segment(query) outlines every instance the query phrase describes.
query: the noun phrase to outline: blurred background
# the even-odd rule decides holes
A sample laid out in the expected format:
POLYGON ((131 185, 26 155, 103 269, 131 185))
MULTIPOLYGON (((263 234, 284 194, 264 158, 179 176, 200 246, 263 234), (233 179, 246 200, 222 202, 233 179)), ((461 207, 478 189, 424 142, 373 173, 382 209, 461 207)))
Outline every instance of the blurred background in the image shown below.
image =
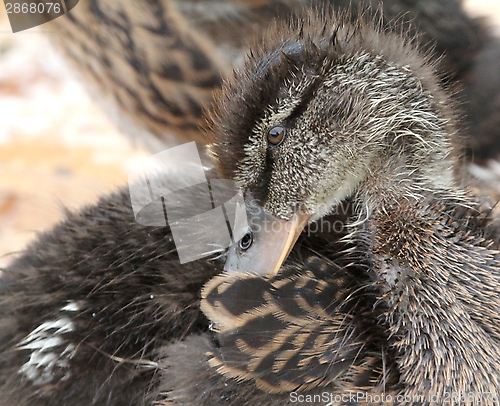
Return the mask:
POLYGON ((22 249, 34 236, 36 232, 46 229, 61 219, 63 206, 73 210, 83 205, 95 202, 98 196, 126 184, 129 171, 137 160, 149 155, 146 151, 133 147, 127 138, 121 135, 100 109, 95 105, 78 79, 73 76, 65 62, 52 47, 50 40, 51 32, 42 26, 18 33, 12 34, 3 1, 0 3, 0 267, 6 265, 15 253, 22 249))
MULTIPOLYGON (((73 210, 96 201, 99 196, 126 184, 129 171, 150 153, 131 144, 127 138, 119 133, 98 106, 94 104, 77 77, 73 76, 65 62, 50 45, 51 32, 44 26, 12 34, 3 1, 0 3, 0 267, 7 265, 16 253, 20 252, 37 232, 47 229, 63 217, 63 206, 73 210)), ((467 9, 471 16, 484 16, 495 34, 500 36, 500 0, 464 0, 467 9)))

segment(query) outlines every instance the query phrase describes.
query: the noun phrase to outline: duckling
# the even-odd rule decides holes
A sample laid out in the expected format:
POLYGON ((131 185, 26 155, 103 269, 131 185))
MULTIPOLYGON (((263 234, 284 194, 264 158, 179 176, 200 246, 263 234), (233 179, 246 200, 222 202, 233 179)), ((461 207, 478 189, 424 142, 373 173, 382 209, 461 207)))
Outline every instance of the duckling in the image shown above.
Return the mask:
MULTIPOLYGON (((223 270, 224 260, 218 256, 181 265, 170 228, 145 226, 136 222, 128 186, 75 213, 68 212, 64 221, 40 236, 12 265, 2 271, 0 285, 0 405, 76 405, 162 405, 171 403, 187 405, 216 405, 222 398, 227 405, 254 404, 255 400, 267 405, 285 404, 286 396, 261 391, 256 385, 221 376, 208 362, 207 352, 216 351, 217 344, 209 328, 209 322, 200 309, 200 292, 203 286, 223 270)), ((298 277, 303 255, 310 255, 308 238, 301 250, 297 249, 289 257, 295 260, 294 268, 289 271, 298 277)), ((205 196, 203 187, 196 187, 181 209, 197 208, 197 201, 205 196)), ((324 269, 323 261, 309 260, 310 265, 324 269)), ((355 279, 349 274, 342 286, 349 286, 355 279)), ((330 243, 336 243, 332 235, 324 235, 330 243)), ((322 234, 314 237, 322 241, 322 234)), ((337 276, 342 280, 340 269, 337 276)))
MULTIPOLYGON (((368 262, 367 270, 376 299, 370 307, 373 322, 384 327, 384 344, 377 350, 379 361, 386 354, 386 368, 378 367, 390 379, 396 370, 396 385, 369 380, 377 392, 388 391, 412 401, 403 404, 442 404, 455 401, 451 394, 465 394, 464 404, 493 405, 500 391, 500 255, 481 227, 475 227, 477 202, 467 194, 460 177, 458 126, 452 102, 435 75, 435 65, 411 46, 408 39, 382 31, 362 19, 351 25, 344 20, 311 17, 286 29, 275 26, 221 95, 214 119, 214 142, 211 149, 223 177, 237 179, 248 199, 275 218, 271 224, 254 224, 242 241, 229 251, 227 273, 205 288, 203 309, 221 336, 221 348, 215 351, 210 363, 222 373, 239 380, 250 380, 273 393, 329 383, 352 374, 351 367, 359 368, 373 340, 365 339, 366 347, 359 349, 351 342, 375 329, 370 323, 356 333, 349 334, 350 318, 339 329, 341 308, 330 295, 333 311, 325 310, 322 300, 307 300, 300 297, 308 282, 296 283, 293 277, 280 280, 281 266, 303 227, 331 213, 338 205, 350 200, 356 209, 346 237, 353 246, 349 249, 368 262), (237 303, 239 285, 246 284, 247 272, 265 275, 261 295, 254 304, 237 303), (294 287, 300 307, 284 310, 287 296, 279 295, 282 288, 294 287), (263 253, 251 247, 255 231, 260 245, 280 248, 263 253), (328 336, 312 327, 329 322, 328 336), (304 328, 305 332, 294 339, 288 337, 304 328), (293 318, 307 318, 303 325, 293 318), (316 350, 330 346, 326 353, 316 350), (258 232, 264 227, 273 233, 258 232)), ((305 267, 306 278, 316 295, 329 291, 328 279, 305 267)))
MULTIPOLYGON (((452 391, 496 393, 498 382, 497 362, 498 256, 487 233, 495 232, 457 182, 454 114, 429 61, 421 56, 406 39, 363 20, 353 24, 349 15, 316 19, 284 29, 278 25, 235 81, 220 95, 212 151, 222 175, 238 179, 250 201, 258 203, 276 218, 273 224, 294 226, 268 236, 257 228, 229 251, 227 268, 239 268, 239 273, 220 274, 223 266, 221 259, 203 260, 180 266, 168 227, 146 227, 135 223, 127 189, 111 196, 67 219, 32 245, 2 276, 0 310, 0 405, 170 404, 201 405, 225 404, 295 405, 299 396, 315 396, 310 403, 325 404, 324 390, 333 404, 382 403, 378 401, 345 397, 350 390, 373 395, 389 393, 396 404, 441 404, 452 391), (349 203, 353 219, 339 241, 336 233, 321 233, 313 239, 302 234, 283 268, 281 264, 296 239, 298 229, 313 219, 327 219, 335 208, 349 203), (276 258, 256 258, 256 244, 282 247, 276 258), (202 315, 199 293, 203 287, 202 315)), ((472 404, 495 404, 483 399, 472 404)))
POLYGON ((117 405, 152 405, 160 382, 159 356, 167 352, 171 343, 208 330, 207 321, 200 311, 198 293, 203 285, 222 268, 221 260, 206 260, 185 265, 180 264, 169 227, 149 227, 138 224, 133 212, 127 187, 76 213, 67 213, 67 218, 52 230, 43 234, 7 269, 3 269, 0 284, 0 405, 117 405))

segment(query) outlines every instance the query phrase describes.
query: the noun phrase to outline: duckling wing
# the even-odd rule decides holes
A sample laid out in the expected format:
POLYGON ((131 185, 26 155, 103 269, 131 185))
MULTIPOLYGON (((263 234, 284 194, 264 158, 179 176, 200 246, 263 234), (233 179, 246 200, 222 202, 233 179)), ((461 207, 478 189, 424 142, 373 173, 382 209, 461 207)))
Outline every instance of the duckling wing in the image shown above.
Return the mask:
POLYGON ((339 384, 355 380, 358 388, 378 379, 380 356, 366 356, 370 340, 366 338, 378 332, 374 322, 371 328, 361 329, 359 323, 362 318, 354 277, 340 270, 335 272, 318 258, 311 257, 303 266, 288 266, 276 276, 267 279, 252 274, 228 273, 216 277, 203 287, 201 309, 213 323, 212 328, 216 334, 221 347, 212 351, 210 364, 223 374, 240 380, 254 380, 261 389, 272 393, 314 388, 335 382, 339 384))

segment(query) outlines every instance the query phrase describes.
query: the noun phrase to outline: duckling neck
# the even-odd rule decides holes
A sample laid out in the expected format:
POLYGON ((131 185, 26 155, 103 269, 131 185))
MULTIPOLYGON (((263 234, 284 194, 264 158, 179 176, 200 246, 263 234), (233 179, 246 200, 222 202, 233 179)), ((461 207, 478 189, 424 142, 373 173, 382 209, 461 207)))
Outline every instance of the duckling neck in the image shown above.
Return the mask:
MULTIPOLYGON (((482 240, 467 232, 468 224, 456 225, 472 213, 456 218, 460 201, 432 196, 424 200, 413 201, 401 199, 396 203, 374 208, 365 231, 368 235, 375 278, 381 289, 378 305, 381 310, 381 322, 385 324, 390 334, 392 347, 395 351, 401 373, 401 382, 417 395, 434 396, 436 404, 443 404, 447 394, 456 392, 483 394, 489 392, 500 396, 500 374, 497 367, 500 361, 500 318, 498 314, 500 307, 500 257, 498 253, 481 246, 482 240)), ((473 404, 494 404, 493 401, 477 401, 473 404)))
POLYGON ((379 157, 377 162, 373 162, 373 167, 361 186, 358 195, 370 209, 373 213, 379 210, 385 210, 387 206, 398 205, 403 199, 412 204, 437 195, 452 197, 456 199, 463 199, 463 193, 457 186, 455 167, 457 162, 452 155, 451 146, 446 142, 441 142, 441 148, 426 148, 423 141, 419 140, 418 142, 401 147, 393 146, 379 157))

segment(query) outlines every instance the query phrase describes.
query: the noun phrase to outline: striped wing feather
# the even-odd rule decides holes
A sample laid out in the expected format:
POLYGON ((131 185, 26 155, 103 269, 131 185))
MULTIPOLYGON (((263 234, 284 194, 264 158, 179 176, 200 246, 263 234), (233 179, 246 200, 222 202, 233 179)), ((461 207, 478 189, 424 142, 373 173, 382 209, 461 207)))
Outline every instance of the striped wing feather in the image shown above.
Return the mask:
POLYGON ((284 269, 277 276, 266 278, 251 274, 225 273, 212 279, 203 289, 201 307, 212 323, 212 330, 218 333, 220 348, 210 354, 210 364, 223 374, 241 380, 255 380, 259 387, 269 392, 284 392, 299 389, 307 389, 326 385, 337 380, 350 379, 355 372, 364 379, 372 380, 371 373, 359 375, 360 368, 372 372, 375 367, 369 358, 359 359, 366 342, 361 337, 352 315, 358 303, 352 293, 356 282, 341 272, 335 273, 317 258, 308 261, 302 269, 291 267, 284 269))

